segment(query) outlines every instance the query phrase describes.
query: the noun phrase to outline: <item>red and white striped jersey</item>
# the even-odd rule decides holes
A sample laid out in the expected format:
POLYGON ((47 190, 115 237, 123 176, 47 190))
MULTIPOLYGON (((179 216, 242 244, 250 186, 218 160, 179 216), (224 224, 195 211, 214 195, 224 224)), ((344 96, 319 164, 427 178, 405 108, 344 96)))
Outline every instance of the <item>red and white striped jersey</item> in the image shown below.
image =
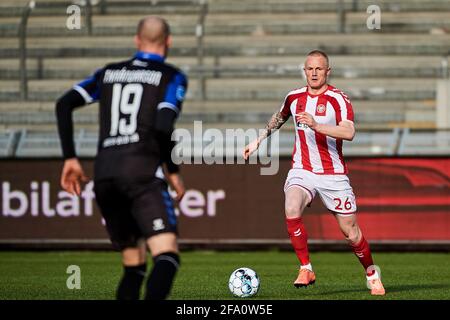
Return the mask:
POLYGON ((343 139, 337 139, 318 133, 310 128, 299 123, 297 115, 301 112, 306 112, 312 115, 317 123, 333 125, 338 125, 342 120, 353 121, 354 117, 352 106, 347 96, 341 91, 329 85, 326 91, 319 95, 313 95, 308 93, 306 86, 302 88, 294 90, 288 93, 281 107, 280 111, 284 117, 293 115, 296 137, 292 157, 292 168, 301 168, 319 174, 347 174, 348 170, 343 158, 342 147, 343 139))

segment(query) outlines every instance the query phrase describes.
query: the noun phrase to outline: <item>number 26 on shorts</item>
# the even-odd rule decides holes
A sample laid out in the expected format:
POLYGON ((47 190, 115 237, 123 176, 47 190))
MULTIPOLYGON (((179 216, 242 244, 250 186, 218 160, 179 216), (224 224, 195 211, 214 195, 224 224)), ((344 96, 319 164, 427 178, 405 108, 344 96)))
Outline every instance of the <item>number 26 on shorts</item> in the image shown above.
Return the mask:
POLYGON ((335 198, 333 199, 335 204, 335 210, 337 210, 344 211, 342 210, 348 211, 352 209, 352 203, 348 197, 346 197, 344 201, 340 198, 335 198))

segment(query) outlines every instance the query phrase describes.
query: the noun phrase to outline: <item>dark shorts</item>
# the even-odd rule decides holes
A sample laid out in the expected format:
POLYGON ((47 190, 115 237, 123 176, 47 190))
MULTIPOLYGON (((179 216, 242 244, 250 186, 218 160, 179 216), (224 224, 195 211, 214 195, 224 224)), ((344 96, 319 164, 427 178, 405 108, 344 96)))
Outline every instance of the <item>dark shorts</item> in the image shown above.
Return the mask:
POLYGON ((106 227, 111 240, 115 249, 122 250, 128 247, 136 247, 139 239, 147 239, 153 236, 161 233, 170 232, 177 234, 177 219, 175 213, 172 199, 169 194, 167 188, 167 184, 158 178, 137 180, 131 180, 115 178, 111 179, 96 181, 94 188, 97 204, 106 223, 106 227))

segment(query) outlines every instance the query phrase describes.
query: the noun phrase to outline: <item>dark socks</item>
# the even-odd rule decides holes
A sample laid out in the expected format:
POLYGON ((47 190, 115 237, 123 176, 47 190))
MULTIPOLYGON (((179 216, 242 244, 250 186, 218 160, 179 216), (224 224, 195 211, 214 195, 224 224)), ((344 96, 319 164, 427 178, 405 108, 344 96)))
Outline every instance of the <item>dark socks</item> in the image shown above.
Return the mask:
POLYGON ((140 289, 145 277, 146 273, 146 264, 141 264, 143 265, 129 267, 124 265, 124 273, 118 287, 117 292, 117 300, 138 300, 140 296, 140 289))
POLYGON ((153 268, 147 281, 147 290, 145 298, 147 300, 164 300, 168 295, 172 286, 173 281, 178 268, 180 263, 179 255, 171 251, 166 253, 163 253, 153 258, 154 263, 153 268))

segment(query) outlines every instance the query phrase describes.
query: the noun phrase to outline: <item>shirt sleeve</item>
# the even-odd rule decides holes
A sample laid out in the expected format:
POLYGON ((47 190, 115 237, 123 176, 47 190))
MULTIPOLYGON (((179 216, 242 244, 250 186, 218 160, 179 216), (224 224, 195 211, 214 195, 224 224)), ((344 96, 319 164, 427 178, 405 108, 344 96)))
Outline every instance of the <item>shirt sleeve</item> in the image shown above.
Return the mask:
POLYGON ((171 139, 171 137, 176 119, 180 113, 187 89, 187 78, 183 73, 179 72, 174 75, 167 87, 164 99, 158 104, 157 109, 158 111, 156 117, 155 126, 160 146, 161 157, 162 161, 166 163, 169 173, 174 173, 179 172, 179 167, 175 164, 173 162, 171 158, 171 152, 175 144, 171 139))
POLYGON ((341 121, 349 121, 353 122, 354 121, 354 117, 353 108, 350 100, 346 94, 341 91, 342 92, 339 92, 341 99, 338 100, 340 108, 340 115, 341 121))
POLYGON ((167 86, 164 98, 158 105, 157 108, 159 110, 166 108, 173 110, 178 116, 181 111, 182 106, 187 90, 188 83, 187 78, 183 73, 177 72, 173 77, 167 86))
POLYGON ((344 117, 341 119, 349 121, 354 122, 354 116, 352 104, 349 102, 350 103, 346 104, 347 114, 344 119, 344 117))
POLYGON ((100 85, 101 75, 104 69, 98 69, 95 73, 84 80, 73 86, 73 89, 79 93, 85 100, 86 104, 90 104, 95 102, 99 100, 100 94, 100 85))
POLYGON ((284 118, 289 118, 291 114, 290 107, 290 106, 292 102, 291 95, 288 94, 285 98, 281 106, 279 111, 283 117, 284 118))
POLYGON ((75 108, 85 105, 85 102, 82 96, 76 91, 72 89, 67 92, 57 100, 56 105, 56 114, 58 130, 59 135, 64 159, 76 157, 76 153, 73 136, 73 122, 72 113, 75 108))

